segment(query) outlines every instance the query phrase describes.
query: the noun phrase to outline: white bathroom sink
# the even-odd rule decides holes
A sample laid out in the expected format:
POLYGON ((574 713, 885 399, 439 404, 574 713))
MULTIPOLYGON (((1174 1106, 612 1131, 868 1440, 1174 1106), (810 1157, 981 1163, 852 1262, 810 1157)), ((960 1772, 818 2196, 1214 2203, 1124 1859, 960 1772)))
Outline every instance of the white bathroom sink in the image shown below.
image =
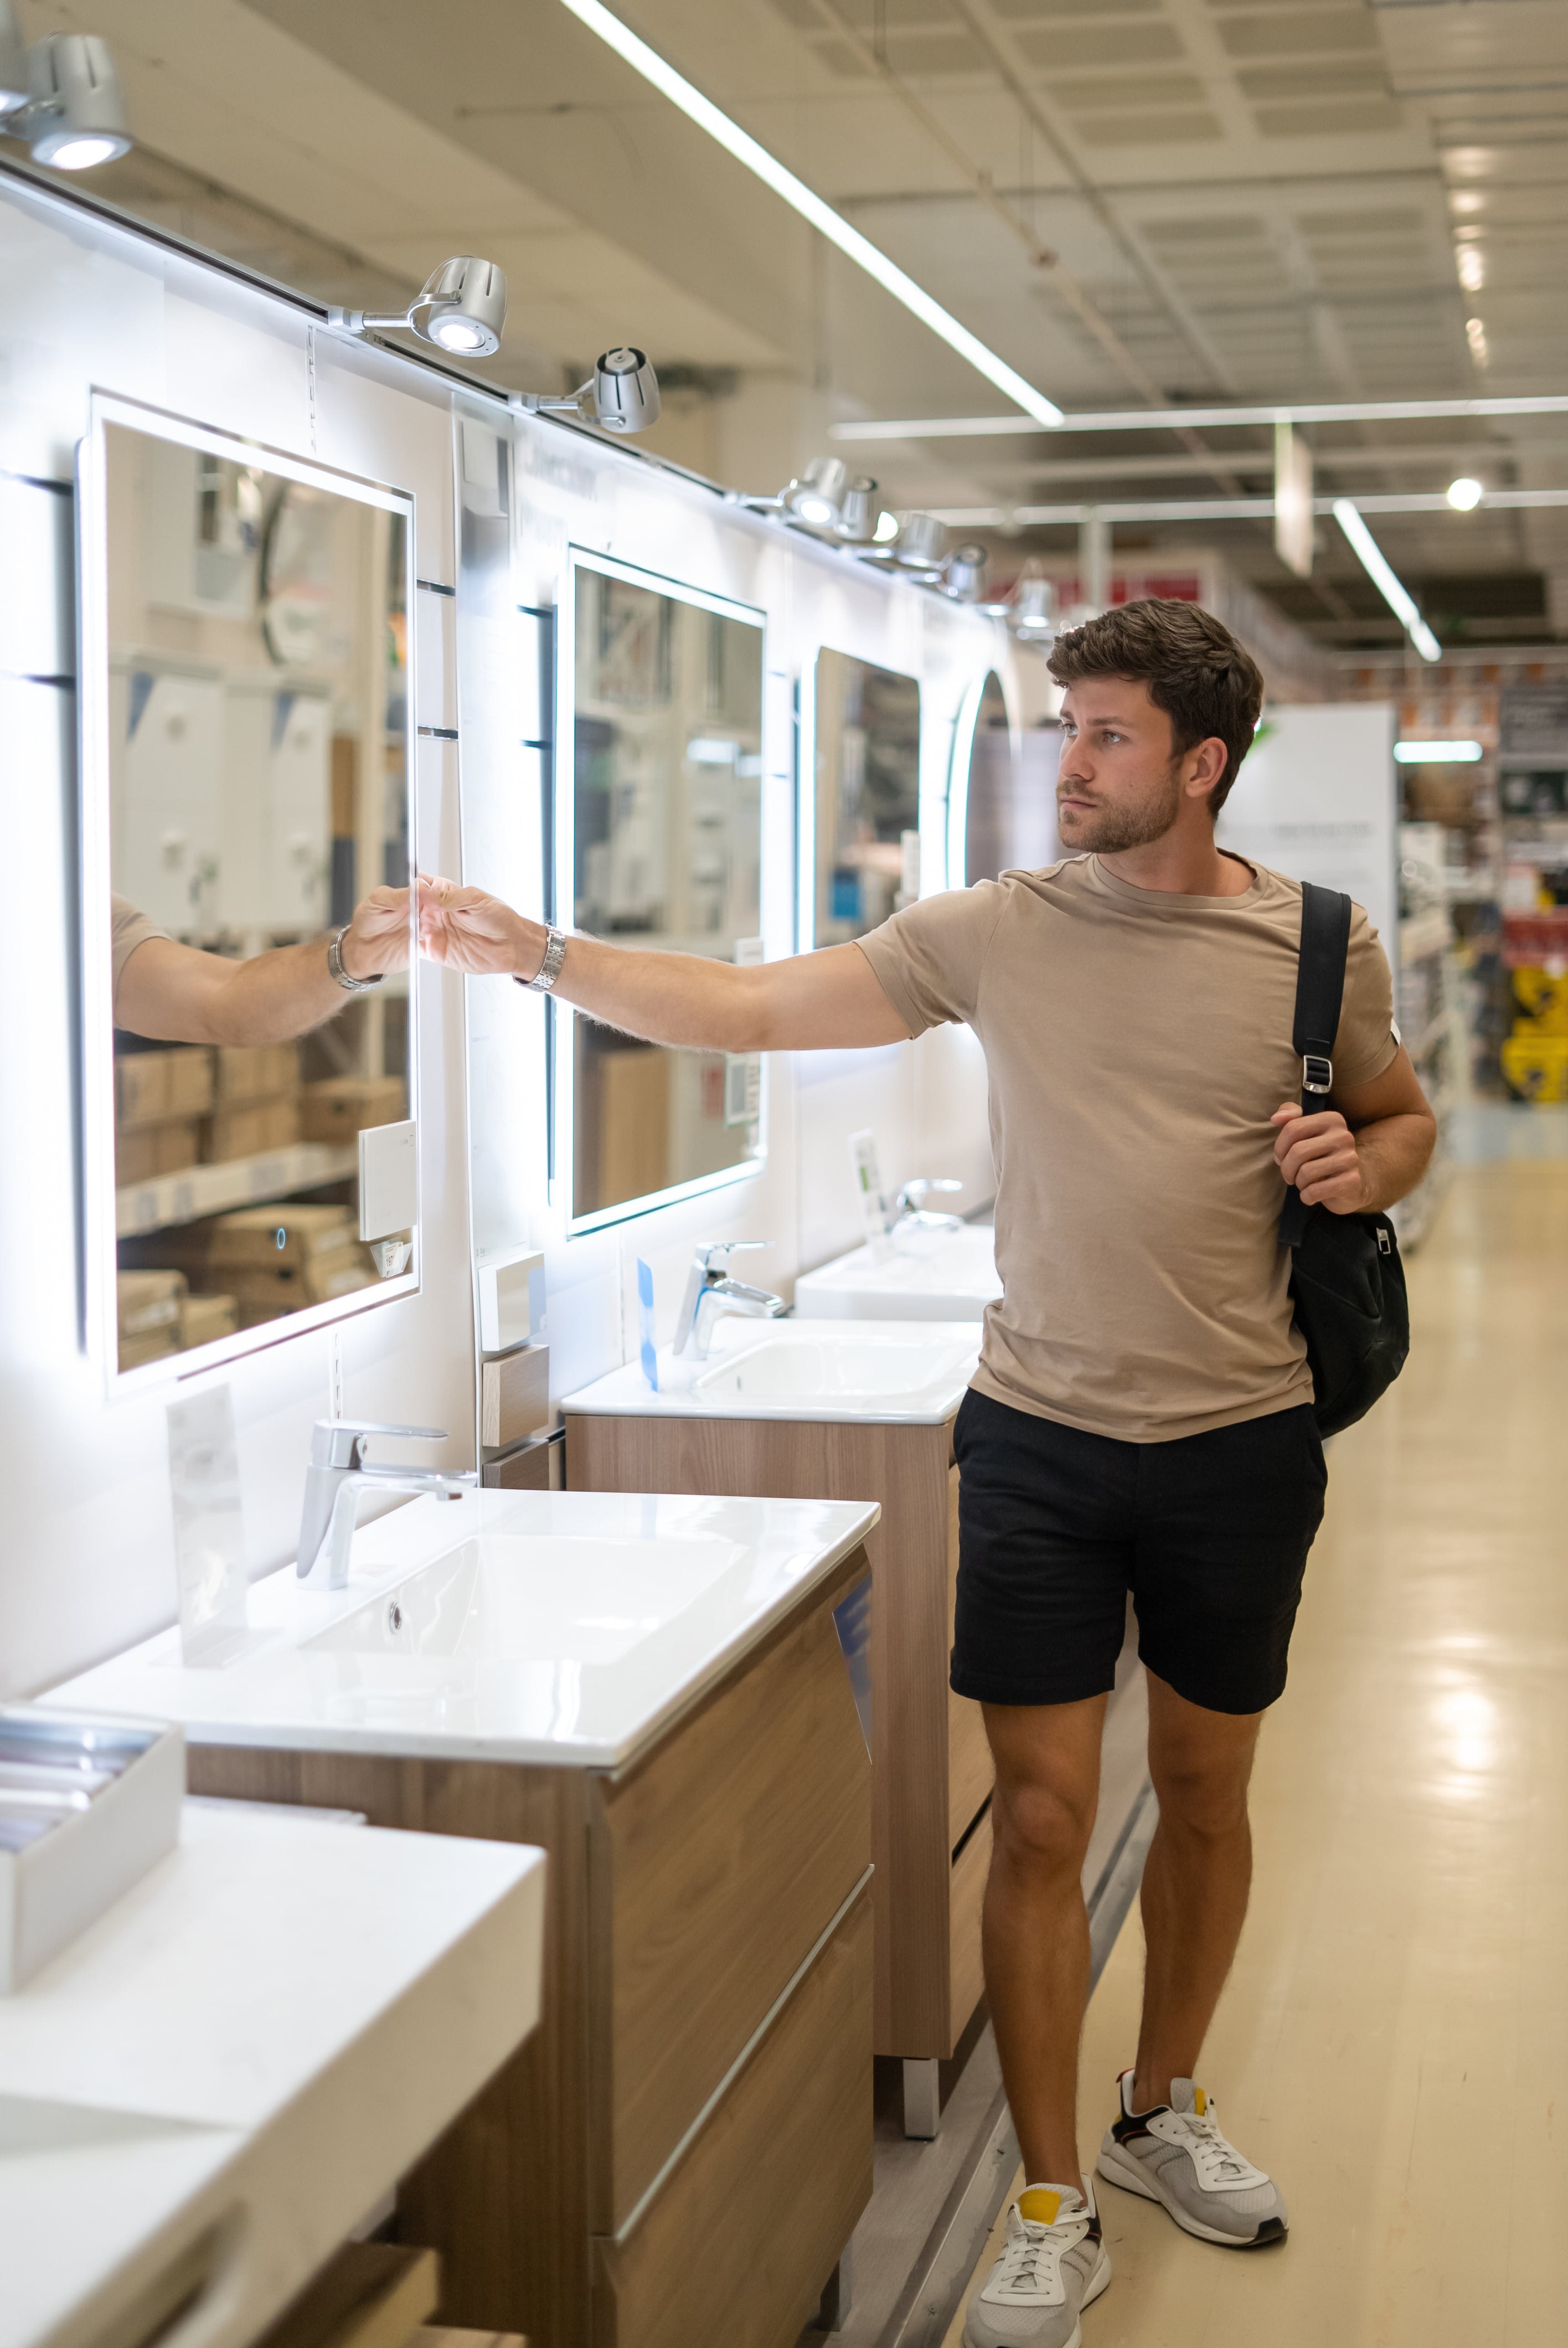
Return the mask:
POLYGON ((798 1317, 819 1319, 908 1319, 927 1321, 980 1321, 989 1303, 999 1299, 1003 1290, 996 1269, 993 1228, 967 1224, 949 1231, 910 1230, 876 1245, 866 1245, 796 1280, 794 1309, 798 1317))
POLYGON ((873 1503, 481 1490, 449 1502, 425 1496, 360 1529, 353 1541, 349 1585, 336 1593, 302 1589, 290 1566, 251 1587, 249 1632, 240 1651, 220 1667, 186 1667, 176 1630, 164 1632, 54 1691, 53 1703, 73 1708, 107 1705, 113 1689, 119 1711, 179 1720, 193 1742, 612 1767, 623 1765, 861 1541, 879 1514, 873 1503))
POLYGON ((661 1350, 658 1358, 659 1387, 651 1387, 639 1363, 629 1364, 563 1400, 567 1416, 675 1416, 904 1424, 937 1424, 955 1412, 978 1361, 979 1327, 893 1319, 882 1323, 786 1319, 763 1324, 735 1316, 716 1323, 712 1358, 692 1364, 661 1350))

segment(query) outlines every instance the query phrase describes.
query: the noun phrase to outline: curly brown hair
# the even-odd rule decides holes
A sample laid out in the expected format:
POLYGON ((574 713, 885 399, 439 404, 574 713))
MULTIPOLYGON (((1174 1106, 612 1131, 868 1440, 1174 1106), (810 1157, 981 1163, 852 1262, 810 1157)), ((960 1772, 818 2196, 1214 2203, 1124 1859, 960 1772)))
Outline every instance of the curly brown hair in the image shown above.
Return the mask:
POLYGON ((1211 812, 1218 816, 1253 739, 1264 699, 1264 678, 1255 661, 1217 618, 1194 602, 1149 598, 1114 607, 1058 636, 1048 663, 1050 674, 1064 687, 1091 677, 1112 676, 1145 685, 1151 701, 1171 718, 1174 753, 1179 757, 1212 736, 1225 744, 1226 768, 1208 797, 1211 812))

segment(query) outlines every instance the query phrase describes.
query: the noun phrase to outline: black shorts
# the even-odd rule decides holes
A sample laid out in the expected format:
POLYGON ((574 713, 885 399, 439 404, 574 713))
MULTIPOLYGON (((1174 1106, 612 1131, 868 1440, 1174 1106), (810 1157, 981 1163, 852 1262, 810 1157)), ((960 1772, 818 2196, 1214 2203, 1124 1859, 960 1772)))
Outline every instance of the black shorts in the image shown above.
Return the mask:
POLYGON ((1112 1689, 1132 1592, 1143 1663, 1190 1703, 1229 1715, 1261 1711, 1281 1694, 1307 1557, 1322 1518, 1326 1479, 1322 1446, 1309 1404, 1172 1442, 1141 1444, 1105 1437, 1014 1409, 971 1389, 957 1417, 960 1551, 951 1684, 959 1694, 988 1704, 1042 1704, 1079 1701, 1112 1689))

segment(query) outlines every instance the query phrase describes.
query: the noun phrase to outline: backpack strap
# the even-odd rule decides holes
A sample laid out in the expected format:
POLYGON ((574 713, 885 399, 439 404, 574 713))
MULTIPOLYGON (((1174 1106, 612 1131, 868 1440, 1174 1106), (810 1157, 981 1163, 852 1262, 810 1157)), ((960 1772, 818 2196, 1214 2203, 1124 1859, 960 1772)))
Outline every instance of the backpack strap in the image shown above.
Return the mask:
MULTIPOLYGON (((1292 1045, 1301 1062, 1302 1112, 1311 1114, 1328 1108, 1333 1085, 1333 1051, 1340 1018, 1353 901, 1345 893, 1305 882, 1302 889, 1302 919, 1292 1045)), ((1279 1244, 1295 1248, 1300 1242, 1310 1210, 1303 1203, 1298 1189, 1289 1189, 1280 1219, 1279 1244)))

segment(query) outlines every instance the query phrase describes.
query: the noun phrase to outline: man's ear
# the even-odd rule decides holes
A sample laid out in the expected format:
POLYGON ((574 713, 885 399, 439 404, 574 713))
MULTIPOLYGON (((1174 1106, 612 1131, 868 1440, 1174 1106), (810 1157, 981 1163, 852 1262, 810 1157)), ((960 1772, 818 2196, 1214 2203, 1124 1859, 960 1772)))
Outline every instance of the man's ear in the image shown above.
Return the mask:
POLYGON ((1184 795, 1194 798, 1207 798, 1224 776, 1228 756, 1226 746, 1218 736, 1204 738, 1187 754, 1184 795))

